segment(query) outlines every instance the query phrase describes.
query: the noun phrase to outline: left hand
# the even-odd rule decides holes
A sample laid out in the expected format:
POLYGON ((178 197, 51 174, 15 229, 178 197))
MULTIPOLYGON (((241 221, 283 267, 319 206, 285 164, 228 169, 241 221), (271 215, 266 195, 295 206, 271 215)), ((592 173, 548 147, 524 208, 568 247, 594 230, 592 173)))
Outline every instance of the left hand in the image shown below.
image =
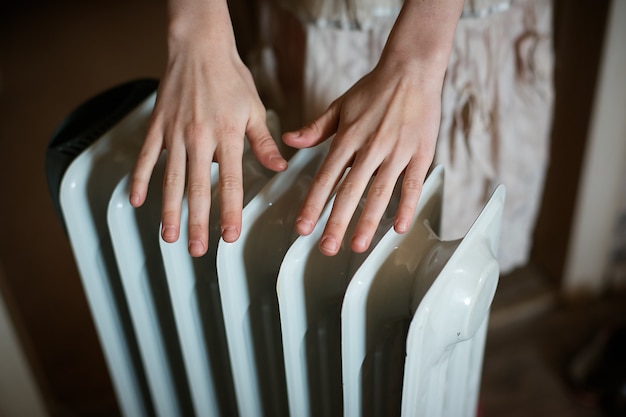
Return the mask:
POLYGON ((442 73, 431 74, 414 61, 381 59, 379 65, 334 102, 320 117, 302 129, 284 134, 283 139, 287 145, 297 148, 312 147, 335 135, 329 151, 314 179, 297 217, 296 230, 301 236, 311 233, 327 201, 349 166, 350 170, 337 189, 337 194, 331 213, 320 241, 320 250, 327 255, 334 255, 338 252, 350 221, 370 180, 374 176, 366 198, 365 205, 349 244, 354 252, 364 252, 368 247, 389 202, 398 179, 403 174, 400 203, 394 219, 395 232, 402 233, 409 229, 426 174, 433 160, 440 120, 442 73))

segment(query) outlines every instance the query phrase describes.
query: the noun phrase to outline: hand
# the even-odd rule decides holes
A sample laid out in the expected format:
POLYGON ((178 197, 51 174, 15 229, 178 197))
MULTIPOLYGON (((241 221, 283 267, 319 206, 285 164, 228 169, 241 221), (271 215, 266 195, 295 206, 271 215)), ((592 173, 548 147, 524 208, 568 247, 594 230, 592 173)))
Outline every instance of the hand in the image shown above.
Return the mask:
POLYGON ((229 243, 235 241, 240 236, 243 199, 242 160, 244 134, 248 137, 253 152, 262 165, 275 171, 286 170, 287 163, 280 154, 266 124, 266 112, 257 92, 250 73, 233 48, 225 48, 223 44, 212 46, 211 42, 187 43, 184 48, 172 48, 167 69, 158 91, 157 99, 145 141, 138 157, 132 177, 130 199, 132 206, 139 207, 145 200, 150 176, 162 150, 167 150, 162 207, 162 238, 167 242, 174 242, 179 238, 181 205, 185 188, 186 172, 188 168, 189 251, 192 256, 202 256, 208 250, 208 223, 211 198, 210 168, 213 160, 219 163, 219 182, 222 238, 229 243))
POLYGON ((394 229, 400 233, 407 231, 411 223, 424 180, 433 159, 440 119, 442 75, 430 76, 423 73, 422 67, 410 63, 383 58, 376 68, 330 105, 327 111, 316 120, 300 130, 283 134, 285 144, 298 148, 314 146, 335 135, 328 154, 316 175, 297 217, 296 231, 303 236, 311 233, 328 199, 350 165, 351 169, 339 186, 333 207, 320 242, 320 250, 327 255, 337 254, 349 223, 370 180, 374 176, 366 198, 365 205, 351 240, 351 249, 360 253, 367 249, 389 202, 398 178, 403 174, 400 203, 394 221, 394 229))
POLYGON ((426 174, 433 160, 440 120, 442 86, 457 23, 463 9, 463 0, 405 0, 376 68, 330 105, 329 109, 319 118, 303 129, 283 135, 284 142, 294 148, 314 146, 334 135, 329 152, 314 179, 296 220, 296 232, 305 235, 311 233, 328 199, 349 166, 350 170, 339 186, 333 207, 320 241, 320 250, 327 255, 337 254, 349 223, 365 190, 373 176, 363 210, 351 239, 351 249, 360 253, 367 249, 389 202, 397 180, 403 175, 400 201, 394 222, 394 229, 401 234, 409 229, 426 174))

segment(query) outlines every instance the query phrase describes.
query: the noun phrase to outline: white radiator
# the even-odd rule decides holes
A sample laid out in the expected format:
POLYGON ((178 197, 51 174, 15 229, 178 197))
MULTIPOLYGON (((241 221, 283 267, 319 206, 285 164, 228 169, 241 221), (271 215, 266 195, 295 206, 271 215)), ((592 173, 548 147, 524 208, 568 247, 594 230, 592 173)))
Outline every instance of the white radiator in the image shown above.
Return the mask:
MULTIPOLYGON (((324 257, 316 247, 332 201, 311 236, 297 237, 293 226, 298 207, 324 155, 324 147, 296 152, 284 173, 274 174, 261 167, 247 149, 244 158, 244 194, 243 231, 239 241, 229 244, 219 240, 217 202, 213 201, 208 255, 197 259, 188 256, 186 228, 182 227, 179 242, 167 245, 159 237, 163 159, 157 166, 146 204, 138 210, 128 204, 129 174, 143 139, 154 100, 156 81, 138 79, 104 93, 79 107, 52 138, 47 155, 47 171, 51 193, 65 224, 123 416, 340 416, 472 416, 476 414, 489 309, 498 281, 497 251, 505 189, 497 187, 479 217, 463 239, 443 242, 438 236, 444 181, 444 169, 435 166, 425 182, 412 229, 402 236, 393 232, 392 221, 399 196, 395 195, 367 253, 356 254, 344 247, 336 257, 324 257)), ((279 131, 277 120, 270 115, 268 122, 275 133, 279 131)), ((187 224, 185 206, 181 224, 187 224)))

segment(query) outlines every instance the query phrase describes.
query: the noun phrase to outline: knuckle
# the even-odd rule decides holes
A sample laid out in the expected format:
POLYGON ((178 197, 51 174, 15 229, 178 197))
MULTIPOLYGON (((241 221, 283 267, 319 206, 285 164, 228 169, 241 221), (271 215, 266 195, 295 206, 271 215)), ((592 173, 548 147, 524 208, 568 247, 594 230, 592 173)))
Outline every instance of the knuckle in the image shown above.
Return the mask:
POLYGON ((231 118, 227 117, 217 117, 214 121, 214 130, 215 134, 219 137, 235 137, 240 136, 240 130, 228 120, 231 118))
POLYGON ((315 120, 308 124, 308 129, 316 133, 320 132, 321 131, 321 127, 319 121, 315 120))
POLYGON ((164 177, 164 185, 166 188, 178 186, 184 181, 184 174, 180 172, 176 171, 171 171, 173 172, 168 172, 164 177))
POLYGON ((144 165, 148 164, 151 160, 151 153, 150 151, 146 149, 142 149, 137 156, 137 165, 144 165))
POLYGON ((403 183, 403 187, 405 191, 413 192, 415 193, 419 193, 423 186, 423 182, 413 178, 406 178, 403 183))
POLYGON ((208 135, 207 127, 203 123, 197 122, 191 122, 184 127, 183 132, 185 139, 191 148, 203 143, 205 139, 208 135))
POLYGON ((353 123, 348 123, 343 127, 342 134, 342 142, 345 142, 346 146, 353 148, 355 147, 354 143, 358 141, 359 139, 364 137, 362 129, 359 124, 353 123))
POLYGON ((347 225, 343 222, 337 219, 335 219, 331 217, 328 221, 326 225, 326 230, 327 230, 332 234, 336 233, 338 231, 344 230, 346 226, 347 225))
POLYGON ((355 184, 349 181, 345 181, 341 186, 338 192, 338 194, 345 198, 347 198, 360 197, 361 195, 360 190, 357 188, 355 184))
POLYGON ((320 186, 324 188, 332 187, 334 185, 335 179, 333 175, 331 175, 331 173, 327 171, 319 170, 315 175, 313 179, 314 184, 320 186))
POLYGON ((227 204, 225 207, 221 207, 220 223, 222 229, 231 227, 235 228, 239 228, 241 221, 242 210, 241 206, 237 205, 232 206, 227 204))
POLYGON ((255 140, 256 144, 256 146, 260 149, 265 150, 269 150, 273 149, 275 145, 275 141, 274 140, 270 135, 266 135, 259 138, 255 140))
POLYGON ((208 223, 204 222, 199 219, 195 219, 192 221, 191 219, 188 225, 188 228, 190 236, 199 237, 204 237, 205 231, 208 230, 208 223))
POLYGON ((178 213, 175 209, 164 208, 162 212, 162 217, 164 225, 165 224, 169 224, 174 225, 177 223, 178 217, 178 213))
POLYGON ((390 189, 387 186, 374 184, 370 187, 368 194, 368 198, 380 199, 380 200, 384 199, 389 198, 390 193, 390 189))
POLYGON ((377 227, 379 222, 374 218, 369 216, 363 216, 359 221, 359 229, 364 232, 368 233, 373 230, 376 230, 377 227))
POLYGON ((206 198, 210 196, 210 188, 204 184, 200 183, 193 183, 188 185, 188 194, 189 198, 206 198))
POLYGON ((240 190, 242 187, 242 182, 241 178, 235 175, 227 174, 221 174, 219 181, 221 190, 227 192, 240 190))
POLYGON ((243 136, 240 133, 239 129, 236 128, 232 126, 221 126, 217 128, 216 133, 218 137, 233 138, 238 138, 243 136))
POLYGON ((237 210, 231 209, 222 209, 221 219, 221 223, 223 227, 235 224, 237 219, 239 218, 239 214, 237 210))
POLYGON ((300 218, 307 219, 315 223, 315 220, 323 208, 324 207, 314 202, 306 202, 301 208, 299 215, 300 218))
POLYGON ((370 134, 366 145, 366 149, 370 155, 378 156, 382 153, 387 154, 385 153, 393 152, 393 150, 388 150, 388 143, 391 136, 388 132, 384 131, 379 127, 370 134))

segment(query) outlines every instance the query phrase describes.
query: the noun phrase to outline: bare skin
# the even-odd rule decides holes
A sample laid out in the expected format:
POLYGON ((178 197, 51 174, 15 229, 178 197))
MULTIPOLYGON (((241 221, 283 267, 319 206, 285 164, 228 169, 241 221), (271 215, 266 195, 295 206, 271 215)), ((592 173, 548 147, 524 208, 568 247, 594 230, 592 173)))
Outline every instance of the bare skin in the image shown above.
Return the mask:
MULTIPOLYGON (((400 204, 395 216, 394 227, 399 234, 408 231, 426 174, 433 160, 440 117, 442 84, 455 30, 462 8, 463 0, 406 0, 377 66, 334 102, 323 115, 298 131, 285 133, 282 138, 286 144, 298 148, 315 146, 334 135, 330 149, 312 184, 299 212, 295 230, 303 236, 311 233, 333 189, 339 184, 334 205, 320 242, 320 250, 327 255, 336 255, 349 223, 370 179, 375 176, 366 198, 365 206, 351 240, 351 249, 360 253, 367 249, 390 199, 396 180, 404 174, 400 204), (353 167, 340 185, 340 180, 348 166, 353 167)), ((133 172, 130 199, 132 205, 137 207, 144 203, 153 168, 163 149, 167 150, 166 172, 163 187, 162 218, 162 238, 168 242, 175 242, 179 237, 181 205, 188 169, 189 233, 189 251, 192 256, 202 256, 208 248, 208 222, 211 198, 210 185, 210 163, 214 160, 220 164, 219 178, 222 239, 232 243, 240 236, 243 189, 241 161, 245 134, 257 158, 264 166, 275 171, 285 170, 288 164, 280 154, 265 122, 265 109, 258 95, 249 71, 239 57, 225 0, 169 0, 169 61, 159 89, 150 127, 133 172)))
POLYGON ((353 166, 338 189, 334 205, 320 242, 320 250, 327 255, 337 254, 348 225, 372 175, 376 175, 367 195, 365 206, 351 240, 351 249, 357 253, 367 250, 400 175, 404 174, 400 203, 394 221, 394 230, 399 233, 405 233, 410 226, 426 174, 433 160, 440 118, 441 100, 441 89, 456 25, 462 9, 462 1, 407 1, 396 22, 377 66, 334 102, 326 112, 308 126, 296 132, 286 133, 282 138, 288 145, 300 148, 314 146, 335 134, 330 152, 318 172, 300 211, 296 224, 296 231, 304 236, 311 233, 327 199, 348 166, 353 166))

